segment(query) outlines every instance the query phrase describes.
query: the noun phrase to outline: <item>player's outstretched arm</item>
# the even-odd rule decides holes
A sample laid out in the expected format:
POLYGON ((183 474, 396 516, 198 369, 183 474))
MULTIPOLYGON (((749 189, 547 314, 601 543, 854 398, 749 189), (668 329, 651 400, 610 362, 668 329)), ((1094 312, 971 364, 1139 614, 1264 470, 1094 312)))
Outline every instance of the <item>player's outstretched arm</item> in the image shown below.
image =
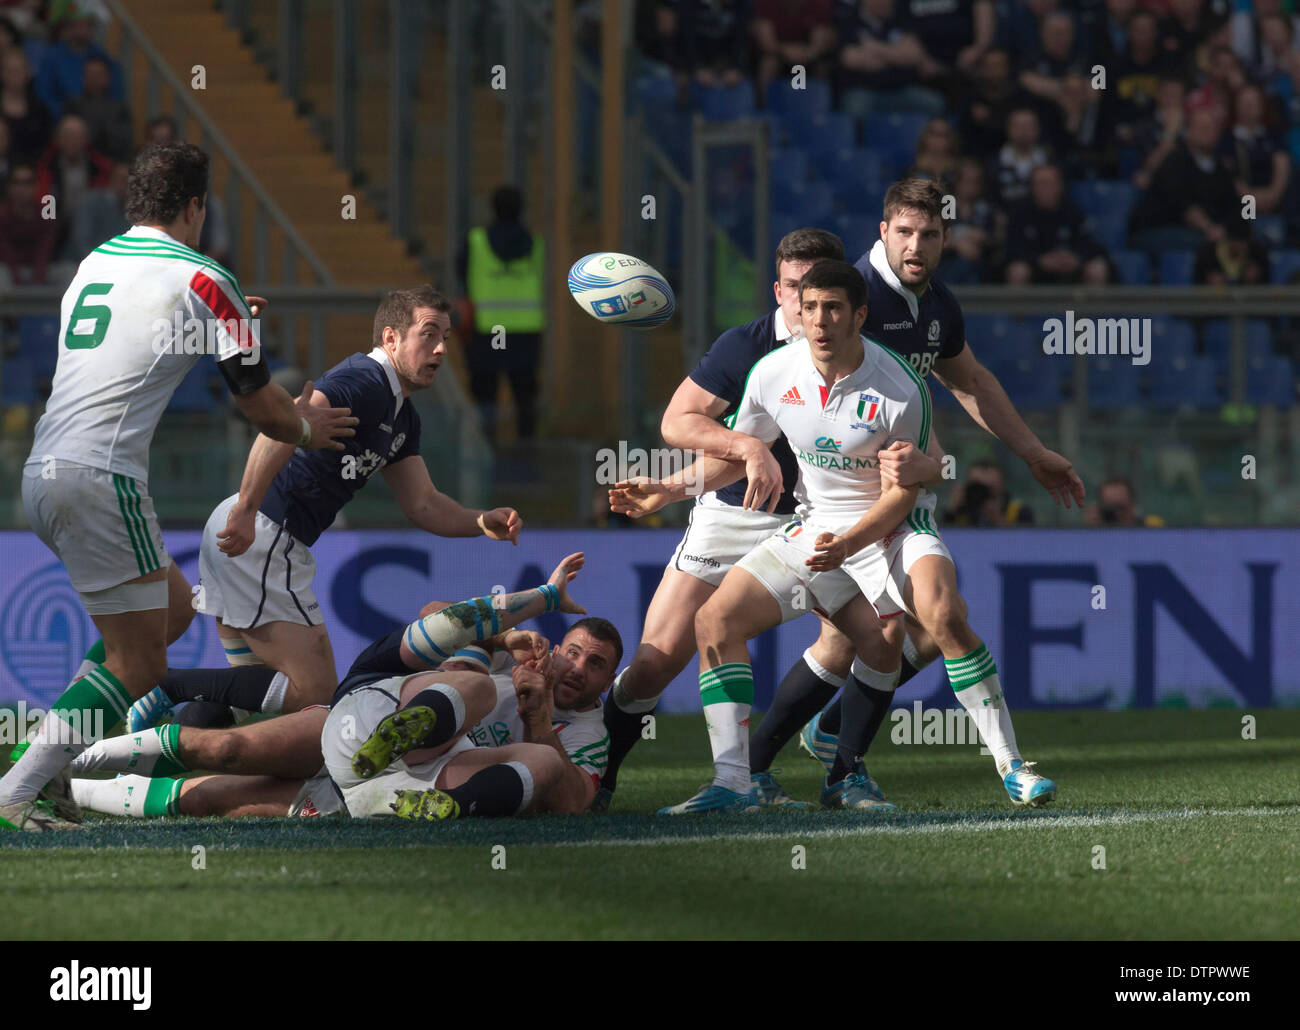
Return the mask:
POLYGON ((235 394, 236 403, 240 410, 260 432, 273 440, 310 450, 321 449, 344 450, 342 439, 354 436, 358 419, 352 416, 349 409, 330 407, 322 394, 315 392, 313 384, 309 381, 300 397, 295 400, 279 384, 271 382, 247 394, 235 394), (315 396, 321 397, 324 403, 316 402, 315 396))
POLYGON ((425 669, 434 667, 451 658, 457 650, 471 644, 493 645, 502 634, 530 618, 552 611, 561 611, 572 614, 586 614, 586 609, 568 595, 568 586, 585 564, 585 553, 578 552, 568 556, 559 563, 546 584, 533 589, 506 594, 491 594, 458 602, 432 611, 427 610, 403 632, 400 654, 404 664, 413 669, 425 669))
MULTIPOLYGON (((744 464, 704 456, 672 476, 659 480, 646 477, 636 477, 616 483, 609 491, 610 511, 634 518, 643 517, 656 511, 668 504, 695 497, 735 482, 744 475, 744 464)), ((780 480, 768 504, 769 511, 774 508, 782 492, 780 480)), ((746 503, 745 507, 752 508, 752 503, 746 503)))
POLYGON ((1026 463, 1036 480, 1048 490, 1057 504, 1067 507, 1082 506, 1085 496, 1083 483, 1068 460, 1047 448, 1023 421, 995 376, 975 359, 968 343, 957 356, 937 361, 933 369, 942 384, 949 389, 975 422, 1002 442, 1026 463))
POLYGON ((382 473, 393 491, 404 514, 412 524, 426 531, 442 537, 471 537, 483 535, 493 540, 508 541, 516 545, 523 523, 517 512, 511 508, 500 508, 484 511, 465 508, 452 498, 440 492, 433 483, 423 459, 416 454, 383 468, 382 473))
POLYGON ((717 421, 729 405, 727 401, 711 393, 687 377, 679 386, 665 411, 661 424, 661 433, 668 446, 692 450, 703 456, 729 462, 742 462, 753 499, 746 498, 746 508, 774 507, 783 483, 781 469, 768 444, 751 435, 728 428, 717 421))

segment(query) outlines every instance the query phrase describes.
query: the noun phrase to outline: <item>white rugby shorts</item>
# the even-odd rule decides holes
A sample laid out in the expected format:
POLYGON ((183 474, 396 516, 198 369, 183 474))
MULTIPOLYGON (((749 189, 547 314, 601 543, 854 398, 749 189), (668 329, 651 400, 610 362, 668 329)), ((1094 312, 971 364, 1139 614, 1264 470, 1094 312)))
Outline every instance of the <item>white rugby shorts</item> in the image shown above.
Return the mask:
POLYGON ((83 595, 113 588, 171 564, 146 484, 108 471, 59 460, 49 463, 30 461, 23 469, 22 494, 23 506, 31 528, 65 565, 74 588, 83 595))
POLYGON ((247 629, 273 622, 282 621, 311 626, 324 623, 312 587, 316 564, 309 548, 261 512, 255 513, 255 539, 249 549, 239 556, 231 557, 220 550, 217 534, 225 528, 229 512, 239 497, 235 494, 222 501, 214 510, 205 524, 201 540, 199 558, 200 591, 196 610, 216 617, 234 629, 247 629))
POLYGON ((744 555, 781 528, 791 516, 770 514, 760 511, 750 511, 718 501, 714 493, 701 496, 691 508, 689 525, 666 567, 687 573, 715 587, 719 586, 727 573, 744 555))
POLYGON ((430 761, 411 765, 401 758, 371 779, 363 780, 353 772, 351 762, 357 751, 384 718, 399 710, 402 684, 409 676, 399 675, 358 688, 346 695, 334 706, 322 732, 322 754, 329 777, 341 792, 349 814, 355 818, 395 815, 388 806, 396 799, 396 791, 408 789, 425 791, 436 787, 441 773, 448 763, 460 753, 474 749, 473 743, 464 734, 442 755, 430 761))

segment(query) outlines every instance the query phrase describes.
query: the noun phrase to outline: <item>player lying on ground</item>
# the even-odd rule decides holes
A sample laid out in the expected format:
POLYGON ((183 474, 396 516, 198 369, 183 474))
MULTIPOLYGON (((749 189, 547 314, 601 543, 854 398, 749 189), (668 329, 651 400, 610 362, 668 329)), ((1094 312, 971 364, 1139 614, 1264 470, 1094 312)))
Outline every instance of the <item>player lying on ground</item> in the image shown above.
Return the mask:
POLYGON ((257 298, 246 298, 235 277, 196 250, 205 218, 209 178, 209 156, 190 144, 145 146, 131 164, 125 208, 131 229, 97 247, 81 264, 63 299, 57 363, 52 390, 23 471, 22 504, 35 534, 58 556, 101 636, 17 763, 0 779, 0 828, 63 829, 79 818, 74 806, 61 806, 57 817, 38 797, 54 779, 53 797, 66 787, 65 765, 98 736, 113 730, 135 700, 152 688, 166 668, 166 644, 179 638, 193 617, 189 584, 166 552, 148 489, 149 452, 156 426, 175 389, 199 358, 190 345, 192 331, 201 329, 239 410, 263 432, 283 446, 340 450, 356 421, 345 409, 309 405, 310 387, 297 402, 270 378, 256 329, 257 298))
POLYGON ((232 670, 168 670, 159 687, 133 708, 127 726, 132 732, 156 723, 174 702, 204 698, 206 703, 188 707, 179 721, 200 725, 229 725, 233 720, 227 706, 268 714, 295 711, 307 705, 327 703, 337 684, 332 645, 312 588, 316 564, 310 548, 376 472, 383 475, 410 523, 440 537, 484 536, 516 543, 523 522, 513 509, 469 510, 435 487, 421 453, 421 421, 411 396, 433 384, 446 353, 450 302, 430 286, 390 291, 376 308, 370 352, 352 354, 318 378, 311 402, 314 407, 345 402, 359 420, 355 434, 337 454, 306 453, 260 434, 251 449, 239 491, 216 506, 205 524, 200 550, 200 612, 214 616, 232 670))
MULTIPOLYGON (((555 723, 545 723, 537 671, 520 672, 520 688, 533 709, 527 728, 519 715, 514 683, 503 657, 498 675, 489 681, 484 646, 519 652, 525 664, 536 661, 540 637, 508 628, 548 610, 583 613, 564 590, 583 562, 580 554, 564 559, 543 588, 500 597, 479 598, 449 606, 427 605, 419 620, 376 641, 357 658, 339 690, 340 697, 387 680, 420 680, 413 672, 439 666, 436 678, 425 672, 425 681, 451 684, 469 710, 459 722, 473 726, 467 737, 479 745, 505 744, 528 747, 510 758, 498 751, 496 758, 522 762, 533 782, 533 810, 569 809, 568 792, 585 805, 589 800, 608 745, 596 710, 599 694, 608 686, 622 649, 616 630, 602 619, 581 620, 563 639, 550 684, 555 723), (557 760, 556 742, 572 749, 564 752, 569 767, 557 760), (486 634, 505 629, 506 633, 490 639, 486 634), (480 719, 495 704, 499 710, 480 719), (577 776, 569 766, 587 770, 577 776)), ((116 780, 74 780, 76 795, 94 810, 129 815, 320 815, 343 811, 339 792, 322 765, 322 732, 330 712, 321 706, 232 729, 204 729, 172 725, 102 742, 79 763, 82 768, 144 773, 116 780), (239 774, 176 780, 173 775, 194 768, 239 774)), ((514 804, 509 774, 461 777, 477 758, 449 760, 441 783, 467 814, 486 814, 514 804)), ((366 737, 356 719, 338 723, 338 748, 356 751, 366 737)), ((454 712, 444 716, 442 729, 453 733, 457 719, 454 712)), ((464 751, 463 738, 446 741, 446 750, 464 751)), ((420 781, 421 792, 433 785, 420 781)))
MULTIPOLYGON (((897 680, 898 654, 871 654, 874 624, 861 610, 865 599, 891 624, 886 636, 895 647, 901 645, 901 611, 909 609, 941 647, 957 697, 974 714, 1014 802, 1041 803, 1051 799, 1056 788, 1020 759, 992 657, 968 626, 950 555, 932 525, 933 494, 881 482, 878 454, 892 439, 908 439, 923 452, 928 446, 930 407, 928 390, 903 358, 859 335, 865 312, 865 283, 844 262, 824 261, 811 268, 800 284, 806 343, 781 349, 760 360, 751 375, 734 425, 768 443, 784 433, 801 461, 797 492, 803 515, 745 556, 695 618, 700 647, 702 695, 711 700, 708 722, 716 769, 715 782, 684 803, 665 812, 750 808, 748 785, 748 702, 753 690, 746 640, 809 609, 808 594, 857 647, 858 680, 897 680), (820 411, 787 403, 794 391, 821 399, 820 411)), ((860 690, 845 694, 846 721, 821 799, 829 807, 878 807, 860 762, 869 742, 869 701, 860 690)), ((729 473, 706 472, 705 484, 715 486, 744 474, 743 463, 733 462, 729 473)), ((706 458, 710 470, 724 463, 706 458)))

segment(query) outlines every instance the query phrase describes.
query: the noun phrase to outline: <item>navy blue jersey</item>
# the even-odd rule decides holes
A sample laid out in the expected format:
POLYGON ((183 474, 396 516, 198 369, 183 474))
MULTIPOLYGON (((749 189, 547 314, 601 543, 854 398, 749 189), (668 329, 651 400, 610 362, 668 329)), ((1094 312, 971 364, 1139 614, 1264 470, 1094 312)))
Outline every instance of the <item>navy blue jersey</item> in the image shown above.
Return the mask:
POLYGON ((370 356, 357 353, 342 361, 316 381, 315 388, 325 394, 332 406, 350 408, 353 416, 359 419, 355 437, 343 439, 344 451, 298 449, 273 481, 259 510, 306 545, 311 545, 332 524, 337 514, 381 467, 420 454, 420 419, 412 404, 405 400, 398 411, 399 394, 394 389, 389 368, 370 356))
POLYGON ((928 375, 936 359, 956 357, 966 345, 964 319, 960 306, 951 292, 944 284, 932 279, 925 291, 919 298, 902 286, 885 261, 883 241, 878 241, 872 250, 862 255, 854 265, 865 277, 868 290, 867 318, 862 331, 907 359, 922 379, 928 375), (879 255, 874 264, 871 257, 879 255))
POLYGON ((336 706, 345 695, 358 688, 395 676, 404 676, 419 671, 406 666, 400 655, 400 647, 405 630, 403 626, 376 640, 359 654, 352 664, 333 697, 331 704, 336 706))
MULTIPOLYGON (((776 338, 776 311, 744 325, 731 328, 720 335, 690 375, 691 380, 710 393, 726 401, 728 406, 722 417, 729 418, 739 406, 750 369, 759 359, 787 342, 776 338)), ((773 452, 782 470, 784 491, 776 509, 776 514, 791 514, 795 507, 794 489, 798 478, 796 458, 782 435, 773 446, 773 452)), ((739 507, 743 505, 748 480, 742 479, 717 491, 718 500, 739 507)))

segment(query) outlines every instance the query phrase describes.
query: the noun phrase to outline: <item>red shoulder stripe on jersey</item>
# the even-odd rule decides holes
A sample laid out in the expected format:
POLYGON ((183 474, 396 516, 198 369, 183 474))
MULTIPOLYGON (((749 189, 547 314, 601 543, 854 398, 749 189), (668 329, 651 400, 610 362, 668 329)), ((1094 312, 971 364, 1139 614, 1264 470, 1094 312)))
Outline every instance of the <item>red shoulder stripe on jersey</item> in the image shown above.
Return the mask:
POLYGON ((247 351, 252 349, 252 335, 244 314, 231 301, 215 282, 202 271, 196 271, 189 284, 191 289, 196 293, 221 321, 231 326, 231 334, 237 342, 241 350, 247 351))

